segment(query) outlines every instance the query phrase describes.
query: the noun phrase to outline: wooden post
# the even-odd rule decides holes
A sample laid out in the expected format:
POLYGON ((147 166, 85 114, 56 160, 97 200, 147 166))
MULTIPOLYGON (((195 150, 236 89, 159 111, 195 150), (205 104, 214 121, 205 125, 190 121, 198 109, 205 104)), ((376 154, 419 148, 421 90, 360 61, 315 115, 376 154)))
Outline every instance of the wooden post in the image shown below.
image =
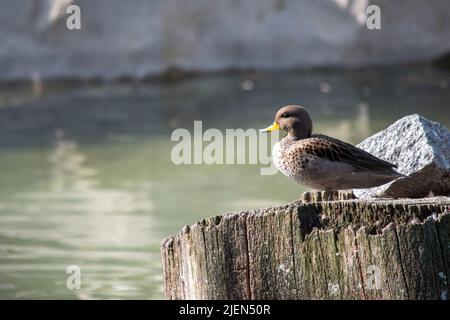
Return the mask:
MULTIPOLYGON (((449 299, 450 295, 448 279, 450 275, 450 198, 446 197, 395 200, 385 199, 366 201, 357 199, 319 202, 298 201, 285 206, 236 213, 204 219, 190 227, 186 226, 179 234, 163 240, 161 247, 165 285, 165 294, 168 299, 449 299)), ((318 198, 306 195, 304 200, 318 198)))

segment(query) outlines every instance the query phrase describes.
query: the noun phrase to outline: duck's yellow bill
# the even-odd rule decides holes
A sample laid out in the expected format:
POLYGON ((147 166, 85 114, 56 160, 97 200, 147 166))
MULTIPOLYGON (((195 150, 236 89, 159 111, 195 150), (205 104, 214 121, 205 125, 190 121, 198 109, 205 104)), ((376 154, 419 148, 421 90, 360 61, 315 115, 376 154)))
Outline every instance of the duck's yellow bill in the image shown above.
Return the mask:
POLYGON ((279 127, 278 123, 274 122, 272 125, 266 128, 260 130, 260 132, 268 132, 275 131, 280 129, 280 125, 279 127))

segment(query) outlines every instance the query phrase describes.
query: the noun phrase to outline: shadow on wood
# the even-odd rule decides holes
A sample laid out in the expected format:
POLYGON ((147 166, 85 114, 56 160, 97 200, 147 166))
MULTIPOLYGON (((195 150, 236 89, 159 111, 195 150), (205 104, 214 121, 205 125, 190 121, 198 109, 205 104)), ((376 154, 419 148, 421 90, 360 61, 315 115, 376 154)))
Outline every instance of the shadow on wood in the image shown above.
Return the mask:
MULTIPOLYGON (((184 227, 181 233, 163 240, 161 248, 163 262, 166 297, 170 299, 445 299, 449 298, 450 252, 450 197, 396 200, 382 199, 367 201, 357 199, 321 202, 298 201, 285 206, 241 212, 205 219, 189 227, 184 227)), ((317 199, 317 196, 306 195, 305 200, 317 199)))

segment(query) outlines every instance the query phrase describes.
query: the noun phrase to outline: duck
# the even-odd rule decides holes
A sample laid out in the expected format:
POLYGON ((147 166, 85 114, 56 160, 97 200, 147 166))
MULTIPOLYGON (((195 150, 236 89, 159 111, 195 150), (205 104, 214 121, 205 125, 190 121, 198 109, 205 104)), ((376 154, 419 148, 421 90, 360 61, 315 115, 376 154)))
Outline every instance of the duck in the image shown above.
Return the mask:
POLYGON ((273 124, 260 131, 265 132, 270 132, 278 130, 286 131, 287 135, 274 145, 272 152, 272 160, 280 172, 293 181, 312 189, 328 192, 353 189, 363 189, 376 187, 406 176, 395 170, 396 165, 381 159, 357 147, 327 135, 312 133, 313 124, 310 116, 304 107, 297 105, 287 105, 277 111, 273 124))

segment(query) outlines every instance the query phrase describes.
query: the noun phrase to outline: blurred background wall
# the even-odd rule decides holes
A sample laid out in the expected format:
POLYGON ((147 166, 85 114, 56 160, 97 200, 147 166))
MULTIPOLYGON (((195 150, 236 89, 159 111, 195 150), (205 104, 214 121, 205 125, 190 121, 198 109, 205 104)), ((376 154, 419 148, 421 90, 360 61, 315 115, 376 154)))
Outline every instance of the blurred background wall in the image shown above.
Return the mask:
POLYGON ((23 0, 17 1, 1 0, 0 21, 0 80, 27 79, 37 74, 42 78, 109 78, 126 77, 139 78, 163 73, 174 68, 191 71, 219 71, 231 69, 285 69, 319 67, 348 67, 426 61, 439 57, 450 50, 450 1, 446 0, 262 0, 152 0, 148 1, 128 0, 23 0), (69 31, 66 27, 66 8, 70 3, 81 6, 81 30, 69 31), (369 30, 366 26, 366 9, 371 3, 381 6, 381 30, 369 30))

